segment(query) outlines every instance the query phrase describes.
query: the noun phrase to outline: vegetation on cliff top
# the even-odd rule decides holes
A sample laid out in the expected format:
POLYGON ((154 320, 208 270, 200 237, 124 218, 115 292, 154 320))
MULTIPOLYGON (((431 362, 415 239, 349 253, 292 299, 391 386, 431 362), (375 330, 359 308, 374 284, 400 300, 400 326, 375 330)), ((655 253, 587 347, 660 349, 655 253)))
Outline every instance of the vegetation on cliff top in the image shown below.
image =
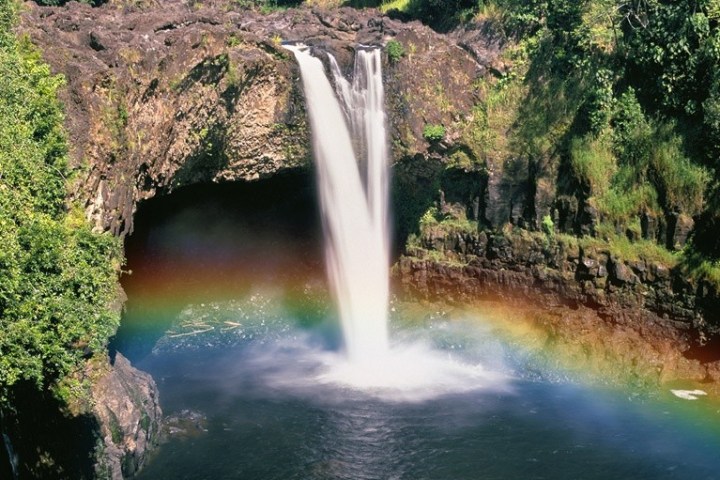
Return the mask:
MULTIPOLYGON (((446 29, 470 19, 491 25, 509 40, 499 70, 476 85, 479 101, 463 129, 463 139, 479 169, 520 173, 510 183, 529 182, 531 192, 544 181, 553 185, 552 197, 577 199, 577 210, 562 212, 576 219, 556 226, 567 233, 592 236, 611 245, 619 240, 643 246, 642 237, 670 250, 681 248, 682 239, 675 236, 675 224, 694 225, 693 239, 678 258, 695 277, 716 278, 720 256, 720 191, 717 181, 720 151, 720 3, 716 0, 650 0, 638 2, 623 0, 457 0, 450 2, 430 0, 378 1, 383 9, 394 8, 404 15, 417 18, 436 28, 446 29), (518 159, 525 159, 528 168, 507 168, 518 159)), ((557 204, 543 207, 530 198, 525 221, 538 230, 541 218, 558 208, 557 204)))
POLYGON ((111 236, 93 233, 81 212, 66 206, 67 181, 71 174, 67 165, 67 145, 63 127, 63 113, 56 96, 57 89, 63 84, 63 78, 51 73, 29 41, 16 38, 13 31, 18 9, 16 0, 0 0, 0 155, 0 320, 0 407, 17 382, 30 382, 40 389, 52 388, 61 399, 67 401, 83 394, 81 372, 85 358, 95 352, 103 352, 119 321, 119 312, 113 306, 117 296, 117 277, 120 255, 119 242, 111 236))

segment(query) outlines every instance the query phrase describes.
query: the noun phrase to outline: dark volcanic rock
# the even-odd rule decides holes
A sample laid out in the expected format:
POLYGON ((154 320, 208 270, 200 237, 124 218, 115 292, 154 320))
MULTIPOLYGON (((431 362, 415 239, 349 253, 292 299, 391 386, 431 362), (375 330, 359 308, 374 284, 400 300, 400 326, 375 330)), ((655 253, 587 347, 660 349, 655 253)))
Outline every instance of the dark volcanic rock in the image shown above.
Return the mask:
POLYGON ((63 93, 74 163, 80 174, 74 194, 86 207, 86 212, 98 229, 124 234, 132 230, 132 218, 138 202, 192 183, 259 179, 283 169, 309 165, 309 137, 297 66, 281 41, 300 41, 334 54, 345 71, 351 70, 353 53, 358 44, 383 45, 392 37, 406 45, 407 58, 388 68, 387 100, 392 106, 390 117, 396 145, 407 155, 428 155, 430 147, 421 136, 426 122, 447 125, 450 144, 460 135, 450 127, 474 105, 470 84, 492 64, 499 51, 499 42, 476 32, 461 36, 462 49, 450 37, 443 37, 417 22, 406 24, 383 16, 376 10, 351 10, 290 9, 266 15, 241 10, 231 2, 205 2, 192 5, 180 0, 135 3, 118 0, 97 8, 73 2, 63 7, 32 7, 24 14, 21 28, 39 47, 54 71, 64 74, 69 84, 63 93))
MULTIPOLYGON (((89 397, 82 394, 69 405, 62 403, 48 390, 39 391, 34 385, 19 383, 11 390, 9 401, 13 408, 0 412, 0 448, 11 448, 18 479, 87 479, 119 480, 130 478, 145 461, 152 447, 158 442, 161 425, 161 416, 156 385, 150 376, 132 367, 126 359, 118 354, 113 366, 107 357, 92 357, 81 374, 83 379, 91 381, 89 397)), ((6 473, 4 466, 0 463, 0 473, 6 473)))
POLYGON ((439 261, 429 253, 435 243, 444 243, 439 232, 433 243, 425 242, 420 249, 411 249, 398 261, 397 276, 405 291, 421 298, 470 302, 486 299, 501 299, 512 303, 518 300, 551 309, 560 306, 573 308, 588 307, 597 310, 601 316, 613 322, 624 319, 661 325, 669 337, 682 336, 685 351, 692 345, 701 348, 707 339, 716 334, 720 322, 718 294, 706 281, 696 285, 687 279, 680 268, 671 269, 661 263, 641 260, 625 261, 611 257, 608 252, 582 249, 573 243, 522 230, 506 233, 487 234, 481 231, 464 239, 467 245, 488 245, 466 254, 456 253, 439 261))
POLYGON ((93 386, 94 414, 98 420, 104 447, 99 457, 98 471, 105 473, 114 480, 132 477, 143 465, 150 451, 159 441, 162 419, 157 387, 151 376, 134 368, 126 358, 117 352, 113 366, 108 372, 95 382, 93 386))

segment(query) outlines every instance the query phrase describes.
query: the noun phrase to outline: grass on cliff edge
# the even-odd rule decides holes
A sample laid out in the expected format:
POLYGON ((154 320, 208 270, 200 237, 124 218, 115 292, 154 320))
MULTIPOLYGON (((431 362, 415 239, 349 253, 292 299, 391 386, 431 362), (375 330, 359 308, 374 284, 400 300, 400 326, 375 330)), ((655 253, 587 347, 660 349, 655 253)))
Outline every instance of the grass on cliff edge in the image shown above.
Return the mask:
POLYGON ((32 383, 39 389, 51 388, 65 404, 87 396, 87 384, 82 373, 87 356, 104 354, 108 338, 114 333, 119 322, 119 311, 114 306, 118 291, 117 275, 121 257, 119 241, 110 235, 93 233, 82 211, 66 205, 67 181, 73 177, 68 165, 67 142, 63 126, 63 112, 56 93, 64 83, 64 78, 52 74, 34 47, 24 38, 17 39, 13 31, 20 5, 14 0, 0 0, 0 246, 0 402, 0 408, 6 406, 13 385, 19 382, 32 383))

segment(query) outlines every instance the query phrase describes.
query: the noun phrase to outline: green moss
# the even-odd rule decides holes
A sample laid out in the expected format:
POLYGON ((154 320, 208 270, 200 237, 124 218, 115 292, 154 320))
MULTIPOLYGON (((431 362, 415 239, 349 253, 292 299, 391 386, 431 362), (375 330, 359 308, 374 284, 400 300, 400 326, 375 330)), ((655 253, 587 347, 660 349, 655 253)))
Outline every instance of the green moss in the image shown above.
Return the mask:
POLYGON ((554 236, 555 231, 554 226, 554 224, 551 216, 549 215, 545 215, 542 220, 541 225, 542 230, 546 235, 550 236, 554 236))
POLYGON ((143 431, 148 432, 150 431, 151 424, 151 420, 149 416, 145 410, 144 411, 143 409, 142 414, 140 421, 140 427, 143 431))
POLYGON ((380 6, 380 10, 385 13, 391 10, 403 11, 407 11, 408 7, 410 3, 410 0, 383 0, 380 6))
POLYGON ((108 410, 109 417, 109 421, 108 428, 110 429, 111 437, 112 441, 117 445, 121 445, 123 441, 124 436, 120 425, 116 415, 112 411, 108 410))
POLYGON ((435 143, 439 142, 444 139, 446 132, 445 126, 434 124, 426 124, 423 130, 423 136, 427 141, 431 143, 435 143))
POLYGON ((677 265, 681 259, 681 256, 672 252, 652 241, 644 240, 632 241, 622 234, 617 234, 609 229, 605 230, 601 229, 602 233, 600 237, 592 237, 586 236, 578 239, 578 244, 585 249, 591 249, 601 251, 606 251, 615 257, 622 260, 633 261, 645 260, 649 262, 659 262, 671 268, 677 265))
POLYGON ((393 39, 393 40, 388 41, 385 48, 389 59, 391 63, 397 63, 406 53, 403 44, 398 41, 393 39))

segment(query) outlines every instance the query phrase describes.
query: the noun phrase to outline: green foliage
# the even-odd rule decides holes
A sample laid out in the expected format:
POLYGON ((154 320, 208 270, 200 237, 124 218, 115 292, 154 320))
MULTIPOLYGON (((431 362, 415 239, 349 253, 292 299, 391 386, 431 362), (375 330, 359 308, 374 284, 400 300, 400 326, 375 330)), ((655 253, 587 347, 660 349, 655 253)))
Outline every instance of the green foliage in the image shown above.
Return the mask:
POLYGON ((436 225, 439 223, 438 216, 438 210, 436 206, 432 206, 424 213, 420 219, 420 223, 421 231, 436 225))
MULTIPOLYGON (((535 180, 543 177, 557 185, 559 195, 573 196, 596 211, 595 237, 573 238, 556 231, 556 241, 567 237, 587 247, 607 249, 620 258, 658 260, 669 266, 681 265, 692 279, 703 279, 720 286, 720 184, 717 179, 720 162, 720 3, 715 0, 668 1, 582 0, 480 0, 475 2, 420 0, 382 2, 437 28, 445 28, 471 17, 492 23, 493 28, 500 28, 510 41, 502 56, 507 69, 474 85, 479 100, 459 129, 468 154, 487 168, 507 174, 515 158, 526 158, 535 180), (651 240, 640 240, 640 218, 645 212, 660 217, 679 214, 697 218, 694 245, 675 255, 651 240)), ((421 229, 436 229, 441 222, 436 211, 428 211, 420 221, 421 229)), ((428 141, 436 141, 443 136, 429 124, 422 133, 428 141)), ((545 217, 539 227, 545 232, 551 231, 551 218, 545 217)))
POLYGON ((591 194, 596 195, 603 195, 609 190, 611 178, 616 170, 616 164, 614 156, 605 142, 601 140, 597 140, 590 136, 579 138, 572 139, 570 150, 570 160, 572 168, 576 176, 588 187, 591 194))
POLYGON ((389 59, 391 63, 395 63, 399 61, 406 53, 403 44, 398 41, 393 39, 387 42, 386 49, 387 54, 389 59))
POLYGON ((680 267, 687 278, 697 282, 702 281, 708 282, 717 289, 720 289, 720 261, 709 259, 706 256, 695 250, 689 249, 683 253, 680 263, 680 267))
POLYGON ((450 27, 455 23, 466 13, 477 7, 477 0, 410 0, 406 8, 409 13, 414 17, 435 28, 446 29, 450 27))
MULTIPOLYGON (((365 3, 373 4, 369 6, 379 6, 382 12, 388 12, 394 10, 404 12, 406 11, 409 4, 410 0, 382 0, 381 2, 378 0, 365 0, 365 3)), ((357 1, 362 1, 360 0, 354 0, 357 1)))
MULTIPOLYGON (((3 246, 0 252, 0 404, 13 384, 27 380, 42 388, 56 384, 81 368, 84 356, 93 351, 102 351, 118 324, 119 316, 111 307, 116 295, 119 244, 113 237, 93 233, 80 212, 66 212, 67 148, 62 126, 64 117, 55 92, 64 83, 61 77, 53 76, 27 40, 16 40, 10 32, 16 9, 15 0, 0 0, 0 126, 0 240, 3 246)), ((70 392, 73 388, 66 388, 55 392, 70 392)))
POLYGON ((426 124, 423 130, 423 136, 428 142, 432 143, 436 143, 444 139, 446 132, 445 127, 441 125, 431 124, 426 124))
POLYGON ((711 20, 713 13, 711 1, 696 0, 680 2, 644 2, 638 5, 637 14, 642 20, 641 28, 631 28, 631 24, 624 25, 625 41, 633 56, 628 55, 628 73, 638 75, 637 79, 645 100, 663 111, 693 115, 699 110, 700 104, 708 95, 712 72, 716 72, 720 58, 720 39, 718 35, 717 17, 711 20))
POLYGON ((447 30, 473 13, 478 7, 478 0, 345 0, 345 4, 356 8, 373 7, 379 7, 383 12, 398 11, 412 18, 418 19, 436 29, 447 30))
POLYGON ((663 206, 667 211, 684 213, 691 216, 699 214, 704 206, 704 196, 706 188, 710 180, 710 176, 706 169, 693 163, 686 155, 682 144, 682 140, 670 125, 664 124, 659 127, 654 136, 657 142, 654 146, 650 160, 651 177, 660 195, 663 206))
POLYGON ((420 227, 420 234, 427 237, 445 237, 449 235, 458 234, 464 235, 477 232, 478 226, 476 222, 469 220, 463 212, 453 211, 449 211, 445 213, 440 212, 436 206, 430 206, 422 216, 419 221, 420 227))
POLYGON ((558 175, 558 193, 572 196, 596 209, 600 222, 619 232, 639 226, 639 216, 648 211, 658 216, 681 214, 690 216, 705 215, 709 221, 698 222, 699 228, 720 232, 720 215, 708 215, 709 205, 720 205, 720 193, 713 191, 708 204, 708 189, 712 176, 707 166, 720 167, 720 98, 720 24, 716 2, 702 1, 680 2, 622 2, 618 0, 548 1, 488 0, 477 13, 490 12, 507 34, 515 36, 515 43, 503 55, 512 68, 497 79, 490 79, 479 93, 481 101, 462 137, 477 155, 496 166, 507 165, 514 158, 525 157, 533 168, 548 168, 548 175, 558 175), (503 91, 511 91, 515 101, 498 103, 503 91))
POLYGON ((549 215, 545 215, 542 220, 541 225, 542 231, 547 235, 553 237, 555 232, 554 229, 554 224, 551 216, 549 215))

